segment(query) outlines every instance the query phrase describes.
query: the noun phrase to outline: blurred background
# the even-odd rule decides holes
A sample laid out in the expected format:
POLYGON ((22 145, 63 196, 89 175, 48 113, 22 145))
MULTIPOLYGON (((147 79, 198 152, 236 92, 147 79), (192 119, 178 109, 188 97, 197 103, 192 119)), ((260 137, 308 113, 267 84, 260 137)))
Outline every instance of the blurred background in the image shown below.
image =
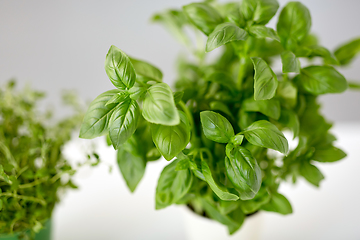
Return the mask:
MULTIPOLYGON (((104 71, 104 60, 110 46, 115 45, 133 57, 149 61, 160 68, 164 74, 164 81, 171 84, 176 76, 175 61, 177 55, 185 50, 162 26, 150 23, 150 16, 167 8, 179 8, 192 0, 105 0, 101 1, 89 0, 65 0, 59 1, 31 0, 1 0, 0 8, 0 85, 14 77, 21 86, 30 83, 34 88, 47 92, 47 101, 43 104, 57 107, 57 116, 67 113, 60 107, 60 97, 62 89, 75 89, 83 100, 91 100, 101 93, 113 88, 104 71)), ((263 239, 341 239, 346 236, 350 239, 360 239, 359 217, 360 211, 355 202, 360 196, 354 183, 360 183, 358 175, 355 171, 360 166, 357 160, 360 156, 359 149, 360 93, 349 91, 344 94, 323 96, 321 100, 324 104, 323 111, 328 118, 338 124, 334 131, 339 137, 339 145, 349 153, 349 157, 345 161, 323 167, 326 178, 320 192, 305 184, 300 184, 295 188, 286 185, 283 191, 293 204, 295 213, 290 217, 271 216, 267 223, 263 239)), ((151 165, 147 170, 145 177, 134 195, 130 194, 116 169, 110 176, 105 166, 93 172, 84 172, 79 179, 81 190, 69 195, 56 211, 56 239, 185 239, 183 223, 181 219, 181 209, 174 207, 155 213, 153 197, 158 176, 166 161, 151 165)), ((300 0, 310 9, 312 16, 312 30, 320 39, 322 45, 332 50, 339 45, 360 35, 360 0, 300 0)), ((360 57, 347 69, 340 69, 347 79, 360 82, 360 57)), ((110 165, 114 163, 113 150, 103 146, 104 156, 110 165)), ((275 28, 277 17, 268 24, 275 28)), ((278 0, 281 6, 285 6, 286 0, 278 0)))

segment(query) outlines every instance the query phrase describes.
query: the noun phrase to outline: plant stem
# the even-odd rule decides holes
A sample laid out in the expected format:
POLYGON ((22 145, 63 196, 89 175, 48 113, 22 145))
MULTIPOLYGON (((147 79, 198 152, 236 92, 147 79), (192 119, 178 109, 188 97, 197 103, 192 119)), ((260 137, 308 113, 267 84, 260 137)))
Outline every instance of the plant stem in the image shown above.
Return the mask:
POLYGON ((246 76, 247 62, 247 58, 246 56, 242 57, 239 56, 239 70, 237 82, 238 89, 240 90, 242 89, 242 85, 244 80, 246 76))
POLYGON ((47 180, 48 178, 49 177, 44 177, 46 178, 39 179, 29 183, 23 184, 18 186, 20 189, 29 188, 33 187, 47 180))
POLYGON ((29 201, 36 202, 40 204, 45 206, 46 205, 46 201, 42 199, 37 198, 29 196, 17 195, 12 193, 4 192, 5 193, 1 193, 0 196, 4 196, 11 197, 24 200, 29 201))

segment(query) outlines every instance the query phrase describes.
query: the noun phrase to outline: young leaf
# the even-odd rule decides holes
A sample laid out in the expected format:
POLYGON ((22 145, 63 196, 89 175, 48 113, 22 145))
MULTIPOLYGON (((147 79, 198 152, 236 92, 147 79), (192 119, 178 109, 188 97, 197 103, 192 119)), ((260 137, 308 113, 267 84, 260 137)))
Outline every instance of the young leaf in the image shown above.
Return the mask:
POLYGON ((226 20, 229 22, 231 22, 242 28, 246 27, 246 22, 242 12, 240 11, 240 7, 238 3, 233 3, 233 4, 230 9, 232 9, 226 15, 226 20))
POLYGON ((110 100, 106 102, 105 106, 112 104, 120 103, 121 102, 125 100, 129 95, 130 94, 126 91, 119 91, 116 95, 115 93, 111 99, 110 97, 110 100))
POLYGON ((135 71, 133 66, 128 56, 118 48, 112 45, 109 50, 106 56, 105 65, 105 70, 109 78, 115 87, 121 90, 125 90, 126 88, 130 88, 134 85, 136 77, 135 71))
POLYGON ((141 97, 143 96, 147 89, 144 87, 135 87, 135 86, 131 88, 128 92, 130 94, 130 98, 136 101, 137 100, 141 97))
POLYGON ((256 23, 264 25, 265 24, 269 22, 271 18, 275 15, 279 7, 277 0, 244 0, 241 2, 241 6, 240 8, 243 14, 247 20, 252 20, 256 23))
POLYGON ((157 124, 167 125, 171 126, 179 124, 180 120, 178 112, 176 108, 174 100, 173 93, 168 85, 164 83, 159 83, 152 86, 148 89, 147 93, 143 102, 143 109, 142 113, 144 118, 149 122, 157 124))
POLYGON ((277 26, 277 31, 280 37, 281 41, 285 48, 289 50, 293 50, 299 42, 303 40, 308 34, 311 27, 311 16, 309 11, 302 3, 298 2, 289 2, 284 8, 281 12, 277 26))
POLYGON ((119 93, 119 91, 114 89, 103 93, 99 95, 96 99, 92 101, 84 117, 83 123, 82 123, 80 131, 80 138, 91 139, 106 134, 108 131, 109 122, 111 115, 118 104, 114 103, 115 104, 107 104, 110 99, 111 99, 119 93))
POLYGON ((205 3, 191 3, 191 4, 184 6, 183 9, 186 15, 189 19, 191 23, 195 25, 197 28, 207 35, 214 31, 215 27, 219 24, 223 22, 223 20, 221 16, 217 11, 217 10, 210 6, 209 4, 205 3))
POLYGON ((334 67, 330 66, 309 66, 301 70, 300 76, 299 74, 294 81, 303 87, 306 91, 315 95, 330 93, 339 93, 344 92, 347 88, 347 82, 343 75, 340 74, 334 67))
POLYGON ((261 100, 255 101, 254 99, 250 98, 243 101, 242 110, 252 112, 260 112, 263 114, 276 120, 279 119, 281 109, 279 100, 274 99, 266 100, 261 100))
POLYGON ((138 105, 136 101, 129 98, 119 104, 115 109, 110 119, 109 128, 110 138, 115 149, 117 149, 131 137, 134 133, 137 127, 140 115, 140 110, 138 105))
POLYGON ((352 61, 360 52, 360 38, 357 38, 341 46, 335 50, 335 53, 334 53, 340 64, 341 65, 345 66, 352 62, 352 61))
POLYGON ((324 179, 324 177, 318 168, 311 164, 307 161, 305 161, 301 163, 300 168, 300 173, 307 181, 316 186, 319 187, 319 183, 324 179))
POLYGON ((206 47, 206 52, 209 52, 217 48, 230 42, 235 41, 246 40, 248 36, 247 32, 233 23, 221 23, 223 24, 219 24, 209 36, 207 40, 206 47))
POLYGON ((228 156, 225 159, 226 172, 229 179, 232 183, 237 191, 239 192, 241 200, 248 200, 254 198, 254 197, 260 189, 262 177, 261 174, 261 170, 256 160, 252 156, 249 150, 243 147, 230 145, 228 143, 226 152, 228 156))
POLYGON ((282 132, 278 130, 276 126, 269 122, 264 120, 260 120, 253 123, 249 127, 242 131, 242 133, 249 142, 254 145, 267 148, 270 148, 280 152, 286 155, 289 149, 288 142, 282 132))
POLYGON ((139 60, 132 58, 130 58, 131 61, 135 70, 136 74, 160 82, 162 81, 163 74, 162 73, 159 69, 147 62, 139 60))
POLYGON ((179 111, 180 120, 180 124, 173 126, 168 126, 153 124, 151 126, 152 137, 154 142, 156 146, 159 151, 164 157, 168 161, 172 159, 178 154, 186 147, 190 140, 190 125, 189 121, 186 116, 182 111, 179 111))
POLYGON ((319 162, 334 162, 342 159, 346 157, 347 155, 340 149, 330 145, 329 147, 322 149, 316 149, 314 154, 311 159, 319 162))
POLYGON ((223 187, 218 185, 213 178, 211 171, 206 161, 203 160, 201 161, 202 165, 202 172, 206 180, 210 187, 214 192, 221 200, 228 201, 236 201, 240 198, 237 195, 230 193, 223 187))
POLYGON ((290 202, 282 195, 278 193, 272 193, 271 196, 271 200, 260 208, 266 211, 276 212, 284 215, 292 213, 292 208, 290 202))
POLYGON ((262 100, 271 99, 275 94, 278 85, 278 81, 276 76, 272 70, 266 62, 262 59, 258 57, 253 57, 251 59, 253 63, 255 71, 254 84, 254 99, 257 100, 262 100))
POLYGON ((161 209, 171 205, 181 199, 189 190, 192 184, 193 176, 190 170, 183 170, 177 171, 175 170, 178 160, 175 160, 165 167, 162 172, 160 176, 156 190, 156 209, 161 209))
POLYGON ((299 59, 295 56, 295 54, 290 51, 286 51, 281 54, 282 68, 282 72, 285 73, 289 73, 291 72, 296 73, 300 73, 300 68, 301 68, 299 59))
POLYGON ((251 35, 257 38, 269 38, 280 42, 280 39, 278 35, 274 29, 266 27, 262 25, 254 25, 250 27, 249 30, 250 35, 251 35))
POLYGON ((200 113, 200 117, 203 130, 206 137, 211 140, 217 142, 222 143, 226 143, 230 141, 230 140, 234 135, 234 130, 230 122, 224 117, 217 113, 210 111, 204 111, 200 113))
POLYGON ((231 142, 232 144, 240 146, 242 144, 244 137, 244 135, 238 134, 234 136, 233 136, 231 140, 231 142))
POLYGON ((179 103, 181 101, 184 94, 184 92, 182 91, 180 92, 176 92, 173 94, 174 98, 174 100, 175 104, 179 103))

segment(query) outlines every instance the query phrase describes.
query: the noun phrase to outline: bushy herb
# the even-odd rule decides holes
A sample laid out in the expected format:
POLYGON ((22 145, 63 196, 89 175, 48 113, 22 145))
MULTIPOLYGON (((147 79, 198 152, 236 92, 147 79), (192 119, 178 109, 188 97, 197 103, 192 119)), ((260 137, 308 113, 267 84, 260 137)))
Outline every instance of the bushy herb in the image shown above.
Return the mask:
POLYGON ((115 46, 111 47, 106 57, 105 68, 108 76, 116 88, 102 94, 92 102, 83 122, 80 137, 93 138, 107 134, 110 142, 118 152, 117 158, 121 172, 131 191, 134 191, 144 173, 147 162, 158 159, 162 156, 171 163, 161 173, 156 191, 156 209, 161 209, 173 204, 186 204, 199 214, 203 214, 227 226, 230 234, 238 230, 247 216, 261 210, 288 214, 292 212, 291 204, 278 190, 281 182, 289 178, 295 183, 300 176, 317 187, 324 177, 316 166, 317 162, 333 162, 344 158, 347 154, 334 146, 335 137, 329 132, 331 125, 319 111, 318 95, 344 92, 348 86, 346 79, 335 69, 349 63, 360 51, 359 38, 337 49, 334 54, 319 44, 317 38, 310 33, 311 19, 309 10, 299 2, 290 2, 281 11, 276 30, 265 26, 276 13, 279 7, 277 0, 244 0, 240 3, 236 2, 222 4, 212 1, 188 4, 180 10, 171 10, 155 15, 153 20, 164 24, 195 55, 195 60, 180 59, 178 75, 175 85, 177 92, 173 92, 168 85, 162 82, 162 74, 158 68, 144 61, 132 59, 115 46), (294 148, 290 148, 282 130, 290 130, 298 143, 294 148), (193 46, 186 27, 195 30, 197 46, 193 46), (215 60, 208 57, 206 53, 222 47, 215 60), (277 59, 282 61, 282 72, 271 69, 277 59))
POLYGON ((20 237, 30 237, 25 235, 38 232, 46 221, 50 219, 55 204, 59 199, 58 193, 60 189, 71 188, 76 188, 70 177, 76 172, 64 157, 62 153, 62 147, 70 140, 71 134, 80 124, 83 117, 82 106, 76 103, 74 96, 70 94, 65 95, 66 103, 74 106, 77 114, 55 123, 50 112, 39 112, 39 101, 44 97, 44 93, 25 88, 22 92, 15 90, 15 81, 11 81, 0 90, 0 234, 21 233, 20 237))

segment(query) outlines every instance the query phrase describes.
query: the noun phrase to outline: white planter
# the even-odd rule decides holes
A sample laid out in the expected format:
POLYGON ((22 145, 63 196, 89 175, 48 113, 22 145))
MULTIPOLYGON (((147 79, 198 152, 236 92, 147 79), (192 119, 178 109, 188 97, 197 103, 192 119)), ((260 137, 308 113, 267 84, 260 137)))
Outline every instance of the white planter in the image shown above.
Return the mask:
POLYGON ((184 207, 183 212, 183 218, 187 239, 188 240, 259 240, 261 233, 263 218, 263 213, 259 212, 247 218, 240 229, 234 234, 230 236, 226 227, 223 225, 215 221, 198 215, 191 211, 186 207, 184 207))

